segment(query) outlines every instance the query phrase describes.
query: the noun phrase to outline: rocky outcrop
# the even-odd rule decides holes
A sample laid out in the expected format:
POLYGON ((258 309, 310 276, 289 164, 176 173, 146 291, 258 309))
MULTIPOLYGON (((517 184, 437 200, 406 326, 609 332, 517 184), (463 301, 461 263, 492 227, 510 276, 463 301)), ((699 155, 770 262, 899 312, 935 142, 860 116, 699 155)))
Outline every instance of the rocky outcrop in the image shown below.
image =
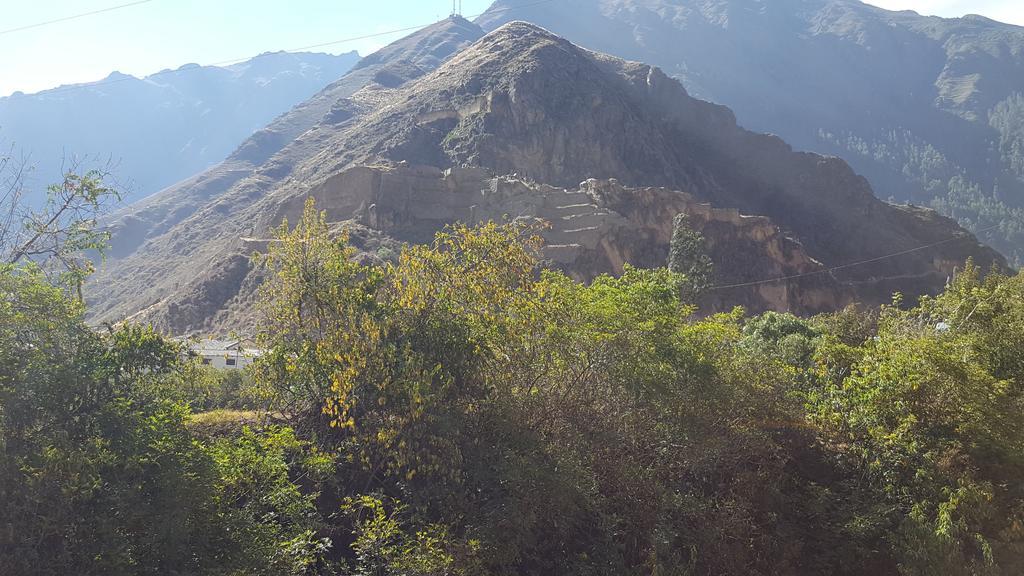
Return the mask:
MULTIPOLYGON (((475 223, 520 219, 541 222, 540 234, 545 240, 544 254, 551 264, 586 282, 601 274, 620 274, 627 263, 639 267, 665 266, 676 214, 687 213, 693 226, 706 237, 706 247, 715 265, 717 284, 728 285, 821 272, 824 266, 807 255, 801 244, 786 236, 767 217, 743 215, 738 210, 716 208, 687 193, 665 188, 629 188, 614 180, 590 179, 571 189, 530 182, 514 176, 490 177, 484 169, 458 168, 362 166, 341 172, 310 192, 333 221, 352 221, 404 242, 428 242, 439 229, 456 222, 475 223)), ((853 295, 830 276, 815 279, 766 283, 709 294, 707 302, 713 309, 742 304, 756 311, 771 309, 810 313, 834 309, 851 300, 853 295)), ((297 199, 288 207, 288 214, 296 216, 301 208, 297 199)))

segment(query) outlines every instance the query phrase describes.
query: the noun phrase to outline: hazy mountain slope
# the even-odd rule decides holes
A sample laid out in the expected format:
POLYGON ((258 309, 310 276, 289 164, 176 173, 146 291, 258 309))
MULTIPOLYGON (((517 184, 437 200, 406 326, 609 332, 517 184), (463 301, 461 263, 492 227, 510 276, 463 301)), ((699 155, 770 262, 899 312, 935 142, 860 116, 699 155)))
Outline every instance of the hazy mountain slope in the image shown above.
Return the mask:
POLYGON ((298 163, 323 149, 322 137, 316 132, 305 133, 322 121, 328 128, 349 123, 373 106, 374 94, 392 89, 437 67, 445 59, 484 35, 481 29, 465 19, 447 19, 396 41, 364 59, 346 75, 246 139, 224 162, 115 213, 107 223, 112 233, 112 256, 86 287, 96 318, 118 319, 164 299, 183 285, 181 277, 169 285, 153 278, 154 273, 165 281, 175 266, 184 265, 187 274, 199 276, 220 264, 217 260, 221 250, 236 250, 239 241, 238 226, 251 231, 252 219, 260 216, 255 204, 288 176, 298 163), (207 242, 220 238, 212 247, 214 255, 199 257, 207 242))
MULTIPOLYGON (((792 151, 781 139, 739 129, 729 109, 691 98, 679 83, 653 67, 591 53, 534 26, 514 22, 474 43, 433 72, 394 89, 375 83, 337 104, 333 112, 237 185, 102 273, 89 297, 99 320, 115 321, 134 313, 175 332, 229 327, 251 309, 251 291, 257 281, 250 273, 248 258, 254 248, 245 238, 261 238, 286 215, 295 215, 307 194, 318 197, 334 222, 360 217, 379 233, 389 228, 372 215, 383 208, 381 178, 369 177, 349 186, 343 176, 353 167, 384 162, 393 166, 429 165, 438 168, 478 166, 497 174, 517 173, 539 182, 567 189, 588 178, 614 178, 631 187, 659 186, 688 193, 697 200, 771 218, 803 243, 800 251, 828 267, 939 242, 943 244, 866 266, 846 269, 834 278, 866 302, 889 299, 894 279, 910 295, 940 290, 952 268, 971 255, 986 265, 1003 261, 951 222, 931 212, 894 207, 875 199, 868 184, 841 160, 792 151)), ((410 179, 397 188, 406 213, 431 213, 444 203, 410 179)), ((761 280, 739 276, 731 280, 761 280)))
POLYGON ((110 218, 108 224, 113 234, 111 255, 116 258, 130 254, 146 240, 160 235, 215 197, 237 185, 257 196, 261 187, 280 178, 308 146, 318 146, 315 142, 305 144, 296 138, 322 120, 340 122, 358 111, 346 108, 345 99, 367 86, 394 87, 437 67, 444 58, 483 35, 483 30, 465 20, 446 20, 397 41, 362 60, 347 74, 332 83, 308 100, 296 106, 247 138, 221 163, 143 200, 124 208, 110 218), (288 153, 275 157, 285 146, 291 146, 288 153))
POLYGON ((912 12, 890 12, 850 0, 559 0, 527 7, 512 13, 501 11, 516 0, 498 0, 477 23, 490 30, 512 19, 532 21, 583 46, 622 57, 651 63, 680 79, 695 96, 730 106, 737 114, 740 124, 753 130, 777 133, 796 148, 841 156, 870 181, 879 197, 934 206, 976 230, 1002 223, 1002 229, 983 234, 985 239, 1017 260, 1024 258, 1024 97, 1024 29, 974 16, 956 20, 920 16, 912 12))
POLYGON ((128 194, 126 201, 142 198, 223 160, 244 138, 349 71, 359 58, 353 51, 339 56, 307 53, 268 53, 236 65, 223 67, 188 65, 141 79, 117 73, 98 83, 68 86, 30 95, 18 93, 0 100, 0 142, 9 142, 21 153, 30 156, 35 169, 31 176, 33 188, 41 193, 45 186, 59 180, 62 162, 70 167, 75 158, 83 159, 86 168, 112 162, 113 175, 128 194))

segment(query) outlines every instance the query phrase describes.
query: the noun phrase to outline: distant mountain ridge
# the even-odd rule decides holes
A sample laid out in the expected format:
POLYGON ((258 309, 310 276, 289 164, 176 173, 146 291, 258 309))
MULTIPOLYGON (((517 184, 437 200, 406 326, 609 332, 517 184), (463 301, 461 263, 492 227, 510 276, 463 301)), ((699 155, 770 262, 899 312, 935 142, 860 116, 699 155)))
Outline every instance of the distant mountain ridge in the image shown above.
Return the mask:
POLYGON ((897 289, 911 297, 940 290, 955 267, 971 256, 983 265, 1005 266, 1005 261, 951 221, 927 210, 887 205, 873 196, 870 186, 840 159, 795 152, 779 138, 744 131, 727 108, 692 98, 679 83, 654 67, 587 51, 536 26, 514 21, 487 35, 471 23, 454 17, 399 41, 248 141, 222 167, 154 196, 134 214, 123 213, 118 231, 137 247, 102 268, 86 293, 96 321, 143 320, 175 333, 239 329, 252 319, 254 291, 260 280, 248 260, 273 225, 300 212, 305 197, 315 196, 332 224, 351 228, 363 248, 424 240, 447 223, 503 215, 554 219, 549 257, 582 278, 622 270, 623 264, 664 265, 673 217, 689 210, 715 245, 717 279, 725 285, 811 272, 815 277, 747 288, 716 301, 722 308, 738 303, 803 312, 830 310, 854 299, 870 303, 886 302, 897 289), (827 275, 824 269, 900 251, 905 255, 827 275), (159 214, 168 215, 160 226, 134 224, 159 214), (183 198, 195 198, 195 206, 177 214, 183 198))
POLYGON ((34 94, 16 94, 0 99, 0 141, 13 146, 16 152, 28 156, 35 169, 30 175, 32 192, 43 194, 46 186, 59 180, 61 171, 79 159, 85 168, 111 164, 114 178, 127 194, 126 201, 137 200, 193 175, 223 160, 246 137, 346 73, 360 59, 355 51, 341 55, 270 52, 241 63, 223 67, 190 65, 140 78, 114 72, 101 82, 60 87, 34 94))
POLYGON ((974 230, 991 229, 982 237, 1020 264, 1024 262, 1024 29, 977 16, 954 19, 921 16, 911 11, 891 12, 853 0, 557 0, 508 11, 518 0, 499 0, 476 22, 489 31, 514 19, 533 22, 585 47, 628 59, 652 63, 680 80, 697 97, 726 105, 736 112, 740 124, 752 130, 778 134, 796 148, 841 156, 868 179, 879 197, 937 208, 974 230))
POLYGON ((130 255, 146 242, 156 239, 227 191, 244 192, 247 202, 256 199, 272 184, 290 173, 296 162, 295 158, 313 153, 322 144, 315 140, 303 140, 300 136, 322 121, 337 123, 346 121, 359 111, 350 106, 350 96, 369 88, 364 94, 402 84, 435 68, 448 57, 485 34, 480 28, 463 19, 442 21, 390 44, 359 62, 355 67, 319 92, 244 139, 225 160, 145 199, 126 206, 112 215, 106 224, 112 234, 111 255, 116 258, 130 255))

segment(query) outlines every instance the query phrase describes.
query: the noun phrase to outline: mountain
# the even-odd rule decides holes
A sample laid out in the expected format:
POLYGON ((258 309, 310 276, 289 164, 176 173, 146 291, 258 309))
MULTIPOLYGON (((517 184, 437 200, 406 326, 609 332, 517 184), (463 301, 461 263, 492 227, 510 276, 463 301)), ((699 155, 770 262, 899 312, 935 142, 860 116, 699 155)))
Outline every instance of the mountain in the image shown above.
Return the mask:
POLYGON ((111 257, 118 258, 131 254, 146 241, 159 237, 213 199, 234 187, 247 191, 248 197, 257 197, 289 172, 298 159, 314 153, 321 144, 297 138, 322 120, 333 124, 351 117, 347 99, 366 87, 368 93, 400 85, 437 67, 444 59, 485 34, 480 28, 465 20, 448 20, 429 27, 393 43, 359 61, 354 68, 308 99, 245 138, 237 148, 221 162, 143 200, 127 206, 110 217, 106 223, 112 234, 111 257), (287 147, 287 152, 277 155, 287 147))
MULTIPOLYGON (((921 16, 911 11, 891 12, 851 0, 556 0, 519 8, 513 18, 533 22, 585 47, 624 58, 651 63, 680 80, 694 96, 727 105, 737 113, 740 124, 752 130, 778 134, 796 148, 841 156, 869 180, 880 198, 934 207, 969 227, 1020 265, 1024 258, 1024 29, 975 16, 953 19, 921 16)), ((515 0, 499 0, 476 22, 489 31, 510 21, 515 0)))
POLYGON ((339 55, 282 52, 264 54, 242 63, 224 67, 189 65, 141 78, 115 73, 97 83, 66 86, 30 95, 19 93, 0 99, 0 142, 10 143, 18 153, 29 156, 34 169, 30 176, 32 189, 43 195, 46 186, 60 180, 61 170, 80 162, 83 168, 110 166, 112 175, 126 193, 125 201, 140 199, 222 161, 238 143, 282 113, 305 100, 347 72, 359 59, 355 52, 339 55))
MULTIPOLYGON (((406 242, 422 242, 446 223, 507 215, 551 220, 549 259, 583 277, 619 271, 628 257, 649 265, 663 265, 672 219, 687 211, 710 240, 719 285, 748 284, 711 295, 723 306, 733 303, 806 312, 833 309, 855 299, 867 302, 887 301, 895 289, 912 296, 940 290, 953 270, 971 255, 982 265, 1005 266, 1005 261, 955 224, 929 210, 887 204, 875 198, 868 183, 840 159, 795 152, 779 138, 743 130, 727 108, 692 98, 680 83, 654 67, 590 52, 533 25, 513 22, 485 36, 467 21, 453 17, 371 57, 338 84, 375 69, 370 82, 328 106, 333 87, 311 100, 308 107, 327 111, 318 122, 283 146, 258 147, 259 142, 280 140, 258 137, 235 153, 254 162, 277 150, 256 168, 185 217, 102 269, 86 293, 96 321, 147 320, 175 333, 241 328, 252 313, 254 287, 260 282, 248 260, 281 218, 298 214, 305 197, 315 196, 333 223, 353 229, 354 244, 368 252, 406 242), (419 67, 425 54, 447 60, 431 72, 419 67), (781 282, 759 282, 797 274, 805 277, 781 282)), ((181 185, 177 196, 210 180, 202 177, 181 185)))

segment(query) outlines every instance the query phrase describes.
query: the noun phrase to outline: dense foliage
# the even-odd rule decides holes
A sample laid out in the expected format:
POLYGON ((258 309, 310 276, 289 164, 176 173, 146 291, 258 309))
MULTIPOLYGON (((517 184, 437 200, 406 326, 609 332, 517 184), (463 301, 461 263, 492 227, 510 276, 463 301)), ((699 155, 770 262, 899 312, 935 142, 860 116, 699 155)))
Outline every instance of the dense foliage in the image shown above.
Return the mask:
POLYGON ((0 500, 0 574, 85 574, 300 574, 322 545, 316 538, 313 502, 292 483, 289 463, 308 450, 289 430, 269 428, 261 433, 247 431, 238 438, 200 444, 189 429, 189 405, 168 400, 166 391, 183 386, 189 372, 182 364, 182 351, 148 329, 128 328, 100 335, 84 326, 81 306, 30 269, 0 271, 0 500))
POLYGON ((1000 251, 1015 267, 1024 263, 1024 212, 1020 192, 1024 178, 1024 128, 1020 125, 1024 114, 1024 97, 1015 94, 990 111, 990 122, 994 138, 988 153, 989 158, 979 162, 984 166, 984 179, 977 172, 959 164, 927 141, 917 138, 910 130, 886 130, 869 139, 849 133, 836 134, 822 130, 818 131, 818 138, 847 157, 869 163, 860 168, 871 171, 869 176, 877 193, 889 195, 889 200, 922 204, 958 221, 961 225, 977 234, 978 238, 1000 251), (1002 171, 993 169, 993 165, 1001 167, 1002 171))
POLYGON ((9 155, 0 154, 0 266, 12 266, 31 262, 57 280, 78 290, 85 279, 93 270, 93 264, 86 256, 88 251, 101 254, 106 247, 109 234, 98 228, 97 221, 110 204, 120 199, 120 192, 106 181, 108 174, 100 170, 91 170, 81 174, 72 169, 64 172, 60 183, 49 186, 46 191, 45 201, 31 200, 25 184, 26 175, 30 170, 25 163, 9 155))
MULTIPOLYGON (((1024 374, 1024 278, 981 274, 969 264, 944 294, 909 309, 856 310, 806 320, 777 312, 749 318, 741 311, 699 319, 686 300, 687 277, 670 270, 632 270, 585 285, 538 267, 539 240, 519 225, 451 228, 428 246, 407 247, 393 265, 361 265, 310 204, 295 228, 283 224, 266 257, 262 355, 252 375, 261 411, 238 394, 239 381, 213 380, 150 330, 132 327, 98 335, 81 324, 81 306, 25 269, 6 271, 0 280, 0 525, 0 573, 453 575, 458 574, 797 574, 1019 574, 1024 566, 1024 426, 1020 385, 1024 374), (248 412, 189 413, 227 407, 248 412)), ((674 269, 703 270, 694 238, 680 223, 674 269)))

